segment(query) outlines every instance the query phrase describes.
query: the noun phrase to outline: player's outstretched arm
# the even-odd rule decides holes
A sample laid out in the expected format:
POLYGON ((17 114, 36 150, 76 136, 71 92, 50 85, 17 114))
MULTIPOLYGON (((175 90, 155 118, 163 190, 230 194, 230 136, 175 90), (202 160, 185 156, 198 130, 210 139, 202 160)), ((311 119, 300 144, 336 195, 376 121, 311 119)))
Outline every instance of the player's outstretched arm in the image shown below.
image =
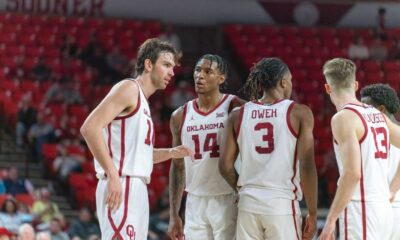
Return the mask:
POLYGON ((365 130, 360 118, 353 112, 349 110, 342 110, 333 117, 331 121, 333 137, 337 141, 343 165, 343 174, 341 175, 336 194, 328 214, 324 228, 320 236, 319 240, 332 239, 335 227, 335 223, 341 213, 349 203, 356 187, 360 180, 361 176, 361 155, 359 141, 364 133, 365 130))
POLYGON ((235 161, 239 152, 239 149, 236 140, 236 131, 237 127, 234 127, 238 125, 239 115, 239 108, 235 108, 230 114, 227 122, 226 131, 226 136, 222 144, 222 148, 221 155, 219 161, 219 170, 221 174, 231 187, 236 191, 237 191, 238 174, 235 169, 234 166, 235 161))
POLYGON ((153 162, 154 164, 163 162, 172 158, 182 159, 183 157, 190 156, 193 160, 194 156, 194 152, 191 149, 184 145, 180 145, 175 147, 169 148, 162 148, 154 149, 153 152, 153 162))
POLYGON ((314 121, 313 114, 309 107, 297 103, 293 108, 291 114, 291 124, 298 129, 298 137, 297 148, 298 158, 300 162, 300 176, 305 199, 309 212, 306 218, 306 222, 302 237, 304 239, 312 239, 316 232, 317 216, 317 199, 318 195, 317 191, 318 181, 314 157, 314 140, 313 133, 314 121))
MULTIPOLYGON (((182 158, 176 158, 172 160, 169 176, 169 187, 170 209, 170 221, 168 230, 168 234, 171 239, 183 239, 183 226, 181 218, 179 216, 179 210, 181 205, 182 195, 184 190, 185 182, 185 164, 182 158)), ((183 112, 185 108, 181 107, 172 114, 170 122, 170 127, 173 139, 172 145, 177 146, 181 145, 180 131, 180 127, 182 123, 183 119, 183 112)))
POLYGON ((108 125, 115 117, 127 110, 133 110, 136 106, 139 92, 137 84, 129 80, 125 80, 114 86, 108 94, 102 101, 90 114, 85 121, 80 130, 89 148, 93 155, 102 167, 107 175, 108 183, 108 190, 106 198, 106 202, 110 209, 118 208, 122 200, 121 198, 122 194, 122 188, 120 184, 118 172, 109 154, 107 146, 102 134, 102 129, 108 125))

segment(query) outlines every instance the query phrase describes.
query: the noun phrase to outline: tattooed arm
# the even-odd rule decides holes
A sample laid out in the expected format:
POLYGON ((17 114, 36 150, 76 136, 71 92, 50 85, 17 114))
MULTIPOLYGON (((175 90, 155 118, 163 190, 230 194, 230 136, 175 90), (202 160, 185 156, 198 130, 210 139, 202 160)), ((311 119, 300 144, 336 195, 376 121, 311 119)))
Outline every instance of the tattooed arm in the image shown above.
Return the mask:
MULTIPOLYGON (((181 218, 179 216, 179 211, 180 207, 185 184, 185 165, 184 161, 181 157, 180 159, 173 159, 171 165, 169 177, 170 179, 169 187, 170 209, 170 222, 169 226, 168 233, 171 239, 183 239, 183 226, 181 218)), ((183 121, 183 117, 184 107, 181 107, 172 114, 170 122, 170 128, 172 133, 173 139, 173 147, 181 145, 180 132, 180 127, 183 121)))

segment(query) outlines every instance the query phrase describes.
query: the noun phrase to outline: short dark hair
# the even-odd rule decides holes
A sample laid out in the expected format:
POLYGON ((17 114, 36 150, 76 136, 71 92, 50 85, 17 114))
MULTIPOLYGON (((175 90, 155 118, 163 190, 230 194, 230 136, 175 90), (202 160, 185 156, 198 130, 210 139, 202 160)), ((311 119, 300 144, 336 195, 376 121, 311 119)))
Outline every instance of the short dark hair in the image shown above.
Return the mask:
POLYGON ((254 100, 258 98, 258 95, 261 90, 268 91, 266 90, 272 89, 276 87, 279 80, 283 79, 284 75, 290 71, 286 63, 284 63, 281 59, 277 58, 263 58, 252 67, 249 75, 243 88, 243 91, 249 95, 250 100, 254 100))
POLYGON ((173 53, 175 62, 178 66, 179 60, 181 57, 181 53, 177 50, 169 43, 156 38, 150 38, 152 39, 147 39, 143 44, 142 43, 138 49, 138 51, 136 64, 135 68, 137 76, 138 75, 142 74, 144 70, 144 63, 146 59, 148 59, 154 64, 155 64, 159 56, 159 54, 163 52, 168 53, 173 53))
MULTIPOLYGON (((212 66, 213 61, 214 62, 217 64, 217 68, 221 74, 225 76, 225 78, 229 77, 228 76, 228 66, 226 62, 221 56, 214 54, 206 54, 202 56, 201 56, 197 62, 196 65, 202 60, 205 59, 210 61, 212 66)), ((224 89, 227 87, 227 83, 226 79, 225 79, 224 83, 219 87, 223 89, 224 89)))
POLYGON ((360 92, 362 98, 367 97, 371 99, 373 105, 383 105, 390 114, 394 114, 398 112, 400 109, 400 105, 398 96, 394 89, 392 88, 387 84, 373 84, 363 87, 360 92))

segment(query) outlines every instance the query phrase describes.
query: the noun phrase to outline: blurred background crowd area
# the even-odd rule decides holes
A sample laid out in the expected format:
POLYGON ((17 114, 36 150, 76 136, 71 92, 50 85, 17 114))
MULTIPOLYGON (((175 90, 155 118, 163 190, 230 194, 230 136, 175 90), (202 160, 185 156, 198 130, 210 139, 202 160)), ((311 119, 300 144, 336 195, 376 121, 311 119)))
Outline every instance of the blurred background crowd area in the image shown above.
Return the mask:
MULTIPOLYGON (((253 63, 266 56, 278 56, 287 63, 293 75, 293 99, 312 107, 315 119, 315 157, 319 178, 319 209, 327 209, 334 195, 338 176, 335 158, 332 149, 332 138, 330 130, 330 118, 335 111, 323 89, 324 79, 321 71, 324 61, 334 57, 350 57, 357 65, 357 80, 363 85, 380 82, 389 84, 398 91, 400 82, 400 28, 386 27, 386 8, 375 8, 376 25, 368 27, 341 27, 325 25, 277 24, 255 24, 233 23, 208 26, 194 26, 168 23, 155 19, 151 20, 82 16, 61 16, 45 14, 14 13, 8 11, 0 12, 0 237, 6 239, 34 231, 42 233, 44 239, 99 239, 100 233, 95 216, 95 190, 97 182, 94 170, 93 159, 79 132, 79 128, 89 113, 109 91, 111 86, 122 79, 134 76, 135 54, 139 45, 148 38, 157 37, 169 41, 184 53, 181 65, 175 71, 174 80, 167 89, 152 96, 150 102, 156 134, 155 147, 168 147, 172 143, 168 120, 173 110, 196 97, 193 86, 193 69, 197 59, 203 54, 214 53, 223 56, 229 64, 228 92, 247 98, 240 90, 253 63)), ((151 182, 148 187, 151 212, 149 239, 164 239, 169 220, 168 185, 169 162, 162 164, 154 165, 151 182)))

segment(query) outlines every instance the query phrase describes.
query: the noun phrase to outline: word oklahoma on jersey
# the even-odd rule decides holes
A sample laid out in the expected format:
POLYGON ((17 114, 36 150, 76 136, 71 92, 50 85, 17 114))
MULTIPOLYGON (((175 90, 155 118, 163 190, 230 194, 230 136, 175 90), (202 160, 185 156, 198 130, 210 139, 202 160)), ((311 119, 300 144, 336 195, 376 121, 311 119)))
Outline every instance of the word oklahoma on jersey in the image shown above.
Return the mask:
MULTIPOLYGON (((388 180, 389 172, 389 132, 387 127, 386 120, 382 113, 377 110, 372 106, 366 105, 346 104, 342 109, 350 110, 356 113, 360 117, 365 129, 364 136, 359 140, 361 153, 361 179, 356 188, 351 200, 364 202, 365 201, 388 201, 390 192, 388 180)), ((340 175, 343 173, 343 166, 341 157, 336 142, 334 146, 335 153, 339 169, 340 175)))
POLYGON ((301 200, 302 196, 300 185, 299 162, 297 158, 296 151, 297 135, 290 125, 290 112, 295 103, 290 100, 281 100, 267 106, 258 102, 248 102, 240 108, 239 127, 237 133, 237 140, 242 161, 241 170, 239 174, 238 185, 247 188, 263 190, 264 197, 271 198, 279 198, 293 200, 301 200))
POLYGON ((189 102, 184 106, 183 120, 181 127, 181 139, 182 143, 190 148, 195 150, 195 158, 193 162, 190 157, 185 157, 186 185, 186 191, 197 196, 212 196, 232 193, 233 191, 220 174, 218 168, 218 161, 220 154, 220 144, 225 135, 224 130, 231 106, 232 101, 237 97, 233 95, 224 95, 218 105, 213 109, 206 113, 199 110, 197 104, 196 99, 189 102))
MULTIPOLYGON (((138 103, 134 111, 127 115, 116 117, 107 127, 103 129, 103 135, 108 147, 109 154, 119 172, 119 176, 128 176, 141 177, 145 179, 148 184, 150 181, 150 175, 152 170, 153 164, 154 129, 148 102, 138 83, 139 89, 138 103)), ((100 176, 104 176, 104 171, 97 160, 95 164, 96 173, 100 176)))

